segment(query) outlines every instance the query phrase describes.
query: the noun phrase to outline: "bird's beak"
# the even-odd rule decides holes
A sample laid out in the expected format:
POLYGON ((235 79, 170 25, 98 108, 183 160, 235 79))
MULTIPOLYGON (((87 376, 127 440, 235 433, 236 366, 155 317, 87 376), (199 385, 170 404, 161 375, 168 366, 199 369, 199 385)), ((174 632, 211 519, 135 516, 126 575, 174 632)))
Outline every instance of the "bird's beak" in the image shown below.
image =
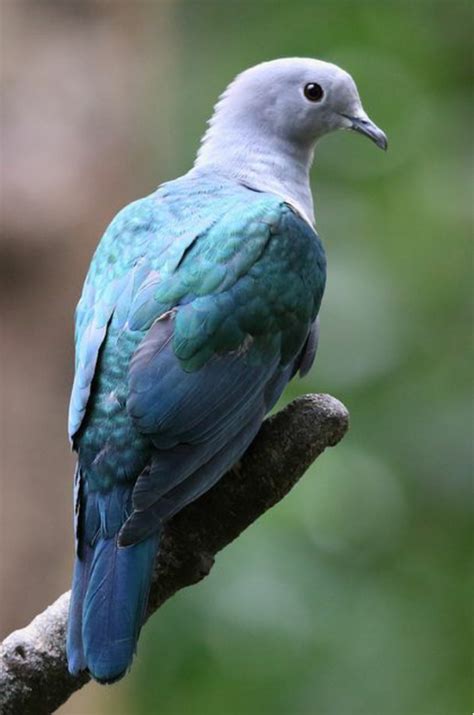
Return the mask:
POLYGON ((370 120, 368 116, 364 114, 361 116, 355 116, 343 115, 351 122, 348 128, 364 135, 371 139, 377 146, 385 151, 388 146, 388 141, 385 134, 375 123, 370 120))

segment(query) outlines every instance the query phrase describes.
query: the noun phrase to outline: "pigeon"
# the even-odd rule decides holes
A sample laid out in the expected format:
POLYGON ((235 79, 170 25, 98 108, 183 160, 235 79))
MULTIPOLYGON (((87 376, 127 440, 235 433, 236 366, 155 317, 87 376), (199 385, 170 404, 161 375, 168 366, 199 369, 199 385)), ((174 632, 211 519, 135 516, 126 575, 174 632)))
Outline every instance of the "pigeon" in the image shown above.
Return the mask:
POLYGON ((333 64, 309 58, 285 58, 261 63, 240 73, 220 96, 191 169, 183 177, 161 184, 155 192, 122 208, 106 230, 91 261, 75 317, 75 374, 69 411, 69 433, 77 458, 74 484, 76 553, 67 636, 68 667, 71 675, 86 670, 100 684, 120 679, 130 668, 145 615, 153 570, 164 524, 187 505, 211 488, 240 458, 256 436, 263 421, 295 374, 306 375, 315 358, 319 332, 318 316, 326 282, 325 251, 315 229, 310 174, 315 146, 322 137, 341 128, 366 136, 382 149, 387 149, 387 137, 365 114, 352 76, 333 64))

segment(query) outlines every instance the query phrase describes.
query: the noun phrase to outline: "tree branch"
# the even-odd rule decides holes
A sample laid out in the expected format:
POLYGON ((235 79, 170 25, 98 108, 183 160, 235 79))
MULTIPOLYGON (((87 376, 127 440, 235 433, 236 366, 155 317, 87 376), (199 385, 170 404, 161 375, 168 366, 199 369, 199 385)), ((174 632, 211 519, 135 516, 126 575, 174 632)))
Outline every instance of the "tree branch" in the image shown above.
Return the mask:
MULTIPOLYGON (((149 600, 148 617, 179 589, 198 582, 208 574, 214 562, 214 556, 260 516, 286 495, 313 461, 328 447, 336 445, 348 429, 348 412, 340 402, 328 395, 307 395, 296 400, 276 415, 266 420, 255 440, 240 462, 207 493, 172 519, 164 530, 159 558, 157 562, 149 600)), ((40 715, 51 713, 89 680, 87 673, 74 678, 68 674, 65 651, 65 634, 70 592, 61 596, 26 627, 13 633, 5 639, 0 648, 0 712, 4 715, 40 715)))

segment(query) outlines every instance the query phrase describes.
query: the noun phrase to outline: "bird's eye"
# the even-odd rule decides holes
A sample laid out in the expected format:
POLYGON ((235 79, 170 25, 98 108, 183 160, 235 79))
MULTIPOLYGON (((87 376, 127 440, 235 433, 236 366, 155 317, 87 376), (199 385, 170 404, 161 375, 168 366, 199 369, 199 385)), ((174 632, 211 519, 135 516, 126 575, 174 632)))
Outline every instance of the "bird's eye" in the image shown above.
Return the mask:
POLYGON ((307 99, 312 102, 317 102, 321 101, 324 95, 324 91, 320 85, 316 83, 307 83, 304 88, 304 94, 307 99))

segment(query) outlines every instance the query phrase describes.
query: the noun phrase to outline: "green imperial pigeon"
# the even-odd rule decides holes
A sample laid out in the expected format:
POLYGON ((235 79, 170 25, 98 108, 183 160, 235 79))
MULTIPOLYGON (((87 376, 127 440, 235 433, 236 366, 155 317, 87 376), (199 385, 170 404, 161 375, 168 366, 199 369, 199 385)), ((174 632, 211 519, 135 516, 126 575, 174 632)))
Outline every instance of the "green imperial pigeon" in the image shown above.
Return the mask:
POLYGON ((266 415, 296 373, 305 374, 313 363, 318 340, 318 315, 326 281, 326 255, 315 229, 309 177, 316 141, 336 129, 350 129, 371 138, 379 148, 387 149, 386 135, 366 116, 353 78, 337 66, 313 59, 289 58, 265 62, 240 73, 219 98, 192 169, 183 176, 160 186, 154 193, 127 206, 112 220, 95 252, 76 312, 76 366, 70 406, 69 432, 78 459, 75 477, 76 552, 67 640, 68 667, 72 675, 86 669, 98 682, 112 682, 122 677, 131 664, 146 609, 153 567, 164 523, 214 485, 248 448, 266 415))

